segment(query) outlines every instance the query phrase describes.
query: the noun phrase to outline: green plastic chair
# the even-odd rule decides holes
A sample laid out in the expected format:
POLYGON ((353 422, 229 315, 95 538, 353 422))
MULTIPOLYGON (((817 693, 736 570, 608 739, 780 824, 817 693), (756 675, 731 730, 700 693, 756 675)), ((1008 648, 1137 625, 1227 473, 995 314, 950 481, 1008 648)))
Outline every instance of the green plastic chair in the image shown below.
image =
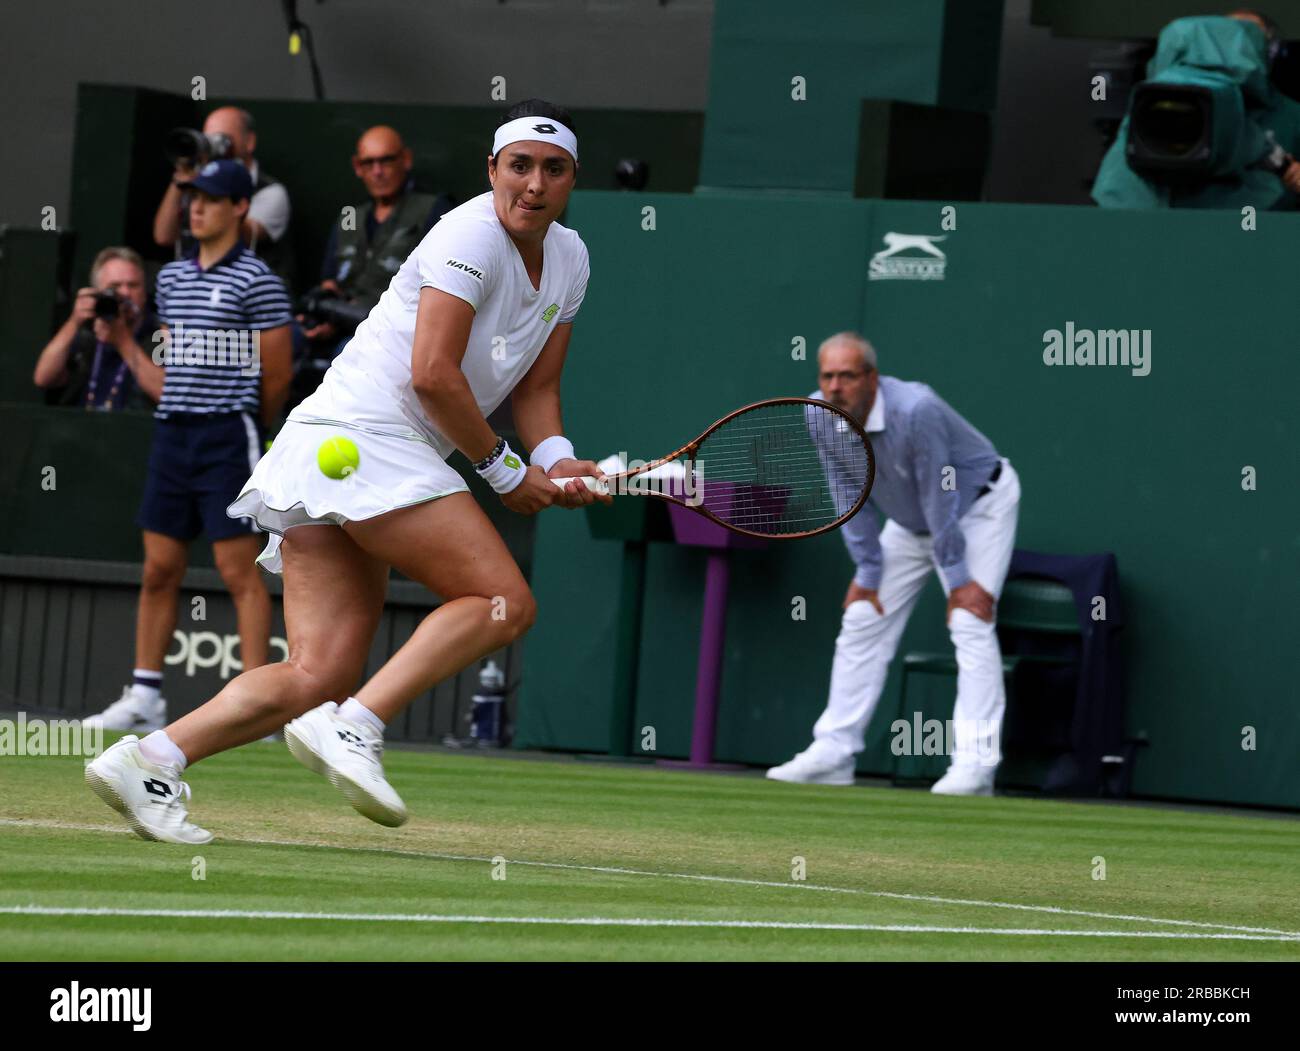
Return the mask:
MULTIPOLYGON (((999 627, 1035 633, 1080 636, 1081 632, 1072 593, 1069 588, 1053 580, 1033 577, 1017 577, 1006 582, 996 608, 996 619, 999 627)), ((896 719, 904 718, 909 677, 914 674, 940 675, 956 679, 959 670, 954 653, 928 653, 914 652, 904 655, 896 719)), ((1064 665, 1075 663, 1074 659, 1045 655, 1003 654, 1002 664, 1008 708, 1013 700, 1012 682, 1015 671, 1024 663, 1064 665)), ((893 755, 891 770, 894 783, 899 783, 899 755, 893 755)))

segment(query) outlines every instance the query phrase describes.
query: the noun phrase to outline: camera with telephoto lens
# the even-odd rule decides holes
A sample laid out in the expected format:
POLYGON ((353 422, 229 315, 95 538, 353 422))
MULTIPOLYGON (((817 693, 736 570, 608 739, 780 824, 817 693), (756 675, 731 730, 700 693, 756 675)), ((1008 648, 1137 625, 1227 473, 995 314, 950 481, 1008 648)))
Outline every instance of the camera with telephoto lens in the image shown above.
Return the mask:
POLYGON ((172 167, 182 163, 193 168, 201 167, 211 160, 233 157, 233 143, 229 136, 222 133, 205 134, 195 129, 179 127, 169 131, 164 144, 164 151, 172 167))
POLYGON ((298 305, 298 312, 304 316, 304 325, 309 328, 328 322, 334 324, 339 331, 350 333, 368 316, 371 307, 363 303, 345 301, 330 289, 318 286, 303 294, 298 305))

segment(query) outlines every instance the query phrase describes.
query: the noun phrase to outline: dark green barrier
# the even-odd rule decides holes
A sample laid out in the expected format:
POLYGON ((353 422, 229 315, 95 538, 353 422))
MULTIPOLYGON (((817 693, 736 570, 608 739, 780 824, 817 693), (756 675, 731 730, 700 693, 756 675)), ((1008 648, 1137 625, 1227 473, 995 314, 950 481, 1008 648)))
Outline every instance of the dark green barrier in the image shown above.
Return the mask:
MULTIPOLYGON (((0 491, 5 497, 4 514, 0 516, 0 554, 138 562, 142 556, 140 529, 134 524, 142 493, 153 425, 149 415, 130 413, 104 413, 0 403, 0 440, 8 454, 0 460, 0 491)), ((510 513, 458 453, 450 461, 462 474, 526 575, 531 569, 533 519, 510 513)), ((192 547, 191 566, 214 566, 210 543, 201 537, 192 547)), ((517 445, 518 437, 508 430, 505 435, 517 445)))
MULTIPOLYGON (((860 99, 892 100, 988 113, 995 104, 1003 0, 911 0, 907 3, 863 3, 859 0, 824 0, 793 28, 788 0, 722 0, 716 5, 710 64, 710 93, 700 183, 713 188, 782 188, 850 193, 854 188, 860 99)), ((952 146, 933 144, 930 157, 953 153, 952 146)))
MULTIPOLYGON (((1138 761, 1134 791, 1144 795, 1300 806, 1300 729, 1285 668, 1296 648, 1294 602, 1300 563, 1294 339, 1288 262, 1300 237, 1300 217, 1269 216, 1247 233, 1235 213, 1108 213, 1085 209, 963 204, 944 242, 947 272, 943 281, 868 281, 865 276, 886 232, 940 235, 939 203, 814 200, 743 194, 688 197, 578 193, 569 210, 593 257, 590 292, 576 326, 564 390, 567 428, 582 455, 652 456, 670 450, 729 409, 758 397, 806 393, 816 385, 812 357, 819 340, 841 328, 861 327, 876 344, 884 373, 927 382, 986 434, 1018 468, 1024 488, 1018 546, 1057 553, 1117 552, 1125 597, 1130 729, 1152 740, 1138 761), (1069 322, 1081 329, 1152 329, 1152 371, 1142 378, 1120 367, 1047 367, 1042 335, 1069 322), (656 206, 656 231, 642 231, 639 208, 656 206), (808 342, 808 361, 791 360, 791 339, 808 342), (1241 488, 1246 465, 1259 473, 1256 492, 1241 488), (1254 728, 1256 750, 1241 748, 1246 727, 1254 728)), ((829 537, 757 553, 736 553, 717 757, 762 764, 786 758, 805 745, 824 702, 840 600, 852 570, 839 538, 829 537), (791 621, 791 599, 808 599, 807 621, 791 621)), ((605 749, 618 557, 616 544, 591 541, 580 516, 548 511, 539 518, 534 583, 542 613, 528 643, 519 743, 537 747, 605 749)), ((656 727, 660 753, 684 755, 691 717, 703 560, 697 553, 651 547, 637 723, 656 727)), ((931 581, 904 638, 902 650, 947 647, 941 592, 931 581)), ((884 738, 898 696, 892 675, 859 768, 882 773, 889 767, 884 738)))
POLYGON ((40 353, 54 331, 66 319, 71 303, 58 293, 67 278, 72 237, 69 232, 0 227, 0 348, 0 401, 10 400, 43 405, 44 394, 33 382, 33 372, 40 353))

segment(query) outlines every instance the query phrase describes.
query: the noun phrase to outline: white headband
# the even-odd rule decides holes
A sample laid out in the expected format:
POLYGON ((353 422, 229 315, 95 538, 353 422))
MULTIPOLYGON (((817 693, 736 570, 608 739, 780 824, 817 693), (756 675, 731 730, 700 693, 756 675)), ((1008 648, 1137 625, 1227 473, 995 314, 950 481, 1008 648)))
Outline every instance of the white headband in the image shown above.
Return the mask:
POLYGON ((492 153, 495 157, 506 146, 512 143, 522 141, 534 141, 551 142, 569 152, 576 165, 578 157, 576 136, 568 127, 551 118, 531 116, 518 118, 499 127, 495 134, 492 153))

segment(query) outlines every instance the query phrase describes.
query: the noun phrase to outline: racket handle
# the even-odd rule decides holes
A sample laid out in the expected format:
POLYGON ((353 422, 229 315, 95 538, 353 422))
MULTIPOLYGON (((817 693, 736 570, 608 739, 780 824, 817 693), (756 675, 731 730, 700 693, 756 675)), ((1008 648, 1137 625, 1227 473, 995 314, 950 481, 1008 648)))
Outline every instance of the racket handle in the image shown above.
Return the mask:
POLYGON ((585 476, 574 478, 557 478, 551 479, 556 486, 563 489, 569 481, 582 481, 588 490, 604 495, 608 493, 608 486, 604 481, 590 476, 585 476))

